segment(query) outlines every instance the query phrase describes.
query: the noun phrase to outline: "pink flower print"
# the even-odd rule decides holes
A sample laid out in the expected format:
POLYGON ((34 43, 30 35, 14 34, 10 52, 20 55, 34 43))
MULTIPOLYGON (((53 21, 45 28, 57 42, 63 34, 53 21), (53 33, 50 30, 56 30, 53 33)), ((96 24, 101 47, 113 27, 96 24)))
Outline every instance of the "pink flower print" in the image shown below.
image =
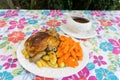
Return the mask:
POLYGON ((2 20, 0 20, 0 28, 3 28, 6 24, 6 22, 2 20))
POLYGON ((117 24, 120 28, 120 17, 116 17, 116 19, 115 20, 111 20, 111 22, 117 23, 117 24))
POLYGON ((86 67, 79 72, 78 73, 79 77, 80 76, 79 80, 87 80, 88 74, 89 76, 89 71, 87 67, 86 67))
POLYGON ((106 20, 98 20, 102 26, 106 27, 111 26, 112 26, 112 23, 110 21, 106 20))
POLYGON ((24 18, 22 18, 18 21, 14 21, 14 20, 9 22, 9 24, 12 26, 9 26, 8 30, 13 29, 16 27, 20 29, 23 29, 25 24, 27 24, 26 19, 24 18))
POLYGON ((0 35, 0 41, 2 39, 2 35, 0 35))
POLYGON ((32 15, 27 15, 33 19, 38 19, 38 16, 32 15))
POLYGON ((98 80, 95 76, 91 76, 87 79, 90 80, 98 80))
POLYGON ((11 68, 15 68, 17 65, 14 63, 18 61, 17 60, 16 58, 14 59, 10 58, 9 57, 8 62, 7 62, 2 65, 6 68, 5 69, 11 68))
POLYGON ((62 20, 62 23, 65 24, 66 24, 66 20, 62 20))
POLYGON ((34 79, 31 80, 56 80, 54 78, 50 78, 39 76, 36 75, 34 78, 34 79))
POLYGON ((90 73, 87 67, 85 67, 79 72, 77 73, 79 74, 73 74, 72 76, 68 76, 61 79, 63 80, 97 80, 97 78, 96 77, 92 75, 93 76, 89 76, 90 73))
POLYGON ((50 29, 49 28, 48 26, 42 26, 41 29, 46 30, 50 29))
POLYGON ((92 11, 91 15, 94 16, 94 15, 98 17, 102 16, 106 16, 104 15, 106 14, 101 11, 92 11))
POLYGON ((112 53, 116 54, 120 54, 120 38, 118 41, 111 39, 109 39, 109 41, 114 47, 112 51, 112 53))
POLYGON ((47 25, 53 27, 60 26, 61 24, 62 23, 57 20, 50 20, 46 22, 47 25))
POLYGON ((18 14, 19 10, 8 10, 7 9, 6 14, 3 15, 5 19, 6 18, 9 17, 18 16, 18 14))
POLYGON ((103 62, 103 56, 97 56, 99 57, 95 56, 94 57, 94 61, 92 61, 96 64, 98 64, 98 66, 104 65, 107 64, 104 60, 103 62))
POLYGON ((79 80, 79 77, 75 74, 74 74, 71 76, 63 77, 62 80, 79 80))
POLYGON ((53 17, 57 17, 55 16, 60 17, 63 15, 61 11, 62 10, 50 10, 50 14, 48 14, 52 16, 53 17))
POLYGON ((15 31, 10 34, 8 34, 8 41, 15 43, 16 43, 24 39, 25 37, 25 33, 24 33, 21 31, 15 31))
POLYGON ((40 31, 36 29, 37 30, 33 30, 32 33, 33 34, 37 33, 38 32, 40 31))
POLYGON ((78 75, 75 74, 71 76, 68 76, 61 79, 63 80, 87 80, 87 78, 89 75, 89 71, 87 67, 84 67, 79 73, 78 71, 78 75), (78 76, 79 74, 79 78, 78 76))
POLYGON ((80 76, 79 80, 96 80, 98 79, 94 76, 89 76, 90 73, 87 67, 85 67, 79 72, 78 73, 79 77, 80 76))
POLYGON ((0 59, 1 61, 5 61, 10 57, 13 55, 0 55, 0 59))

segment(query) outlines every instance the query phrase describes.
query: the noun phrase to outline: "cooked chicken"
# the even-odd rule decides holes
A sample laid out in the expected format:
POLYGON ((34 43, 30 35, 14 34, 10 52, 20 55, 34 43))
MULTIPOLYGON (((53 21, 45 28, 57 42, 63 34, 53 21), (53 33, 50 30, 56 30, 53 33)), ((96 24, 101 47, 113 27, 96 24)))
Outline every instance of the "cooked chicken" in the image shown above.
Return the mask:
POLYGON ((46 54, 46 52, 40 52, 34 56, 30 58, 29 59, 30 62, 35 62, 39 60, 42 56, 46 54))
POLYGON ((52 31, 48 30, 44 32, 38 32, 35 34, 29 37, 26 41, 24 45, 26 50, 29 55, 30 59, 29 57, 30 62, 36 62, 38 60, 44 55, 48 52, 51 51, 57 50, 57 46, 58 47, 60 42, 59 35, 56 31, 57 30, 50 30, 52 31))

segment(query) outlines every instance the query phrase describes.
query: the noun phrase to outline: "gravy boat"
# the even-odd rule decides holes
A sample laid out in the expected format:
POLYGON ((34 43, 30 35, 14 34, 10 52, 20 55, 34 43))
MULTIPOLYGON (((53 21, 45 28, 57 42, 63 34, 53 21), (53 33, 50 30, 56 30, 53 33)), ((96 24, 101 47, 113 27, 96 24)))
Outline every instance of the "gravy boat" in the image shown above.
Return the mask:
POLYGON ((67 13, 64 14, 64 15, 66 22, 65 26, 63 26, 71 30, 72 31, 77 33, 82 32, 86 32, 90 30, 92 26, 92 23, 89 19, 77 16, 78 15, 71 15, 67 13))

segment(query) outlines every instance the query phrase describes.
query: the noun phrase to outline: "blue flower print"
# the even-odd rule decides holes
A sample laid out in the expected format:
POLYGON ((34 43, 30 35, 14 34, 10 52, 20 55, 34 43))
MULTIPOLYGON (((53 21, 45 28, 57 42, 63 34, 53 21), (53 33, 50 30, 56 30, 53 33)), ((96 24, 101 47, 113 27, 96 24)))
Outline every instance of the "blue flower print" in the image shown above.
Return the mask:
POLYGON ((113 72, 112 74, 112 72, 108 70, 103 68, 100 68, 95 70, 96 76, 98 80, 118 80, 118 79, 114 74, 113 72))
POLYGON ((51 12, 48 10, 43 10, 41 14, 46 15, 47 15, 51 12))
POLYGON ((60 11, 64 14, 65 13, 69 13, 68 10, 62 10, 60 11))
POLYGON ((1 73, 0 74, 0 80, 13 80, 13 75, 10 73, 6 71, 5 71, 1 73))
POLYGON ((60 28, 58 27, 56 27, 57 32, 60 32, 60 28))
POLYGON ((101 42, 99 48, 106 52, 107 51, 112 51, 113 47, 114 48, 111 43, 106 42, 102 42, 102 44, 101 42))
POLYGON ((47 23, 43 22, 39 25, 45 25, 47 23))
POLYGON ((0 71, 3 67, 2 64, 1 66, 0 64, 0 71))
POLYGON ((20 10, 18 13, 19 16, 22 17, 26 17, 28 15, 26 13, 28 12, 25 10, 20 10))
POLYGON ((90 70, 91 70, 95 68, 95 64, 91 62, 92 63, 88 63, 86 67, 90 70))
POLYGON ((26 32, 26 35, 31 35, 32 32, 26 32))
POLYGON ((36 76, 35 75, 25 70, 24 69, 22 73, 21 73, 23 77, 22 80, 34 80, 32 79, 36 76))
POLYGON ((30 19, 28 19, 28 23, 30 24, 34 24, 38 23, 38 20, 30 19))
POLYGON ((108 28, 113 31, 116 31, 116 28, 111 26, 108 28))
POLYGON ((89 11, 84 11, 84 14, 91 14, 91 11, 87 10, 89 11))
POLYGON ((5 11, 1 11, 0 14, 0 16, 4 15, 6 12, 5 11))

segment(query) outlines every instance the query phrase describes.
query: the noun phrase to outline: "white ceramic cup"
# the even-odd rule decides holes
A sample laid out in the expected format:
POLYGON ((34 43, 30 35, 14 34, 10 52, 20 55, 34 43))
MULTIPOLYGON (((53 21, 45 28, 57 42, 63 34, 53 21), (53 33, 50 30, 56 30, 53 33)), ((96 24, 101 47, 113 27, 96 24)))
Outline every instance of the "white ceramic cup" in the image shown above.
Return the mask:
POLYGON ((92 23, 89 19, 81 17, 80 16, 66 13, 64 14, 66 22, 65 27, 69 28, 70 29, 75 32, 86 32, 91 29, 92 25, 92 23), (80 21, 75 21, 78 20, 80 21), (82 20, 82 21, 81 22, 81 20, 82 20))

